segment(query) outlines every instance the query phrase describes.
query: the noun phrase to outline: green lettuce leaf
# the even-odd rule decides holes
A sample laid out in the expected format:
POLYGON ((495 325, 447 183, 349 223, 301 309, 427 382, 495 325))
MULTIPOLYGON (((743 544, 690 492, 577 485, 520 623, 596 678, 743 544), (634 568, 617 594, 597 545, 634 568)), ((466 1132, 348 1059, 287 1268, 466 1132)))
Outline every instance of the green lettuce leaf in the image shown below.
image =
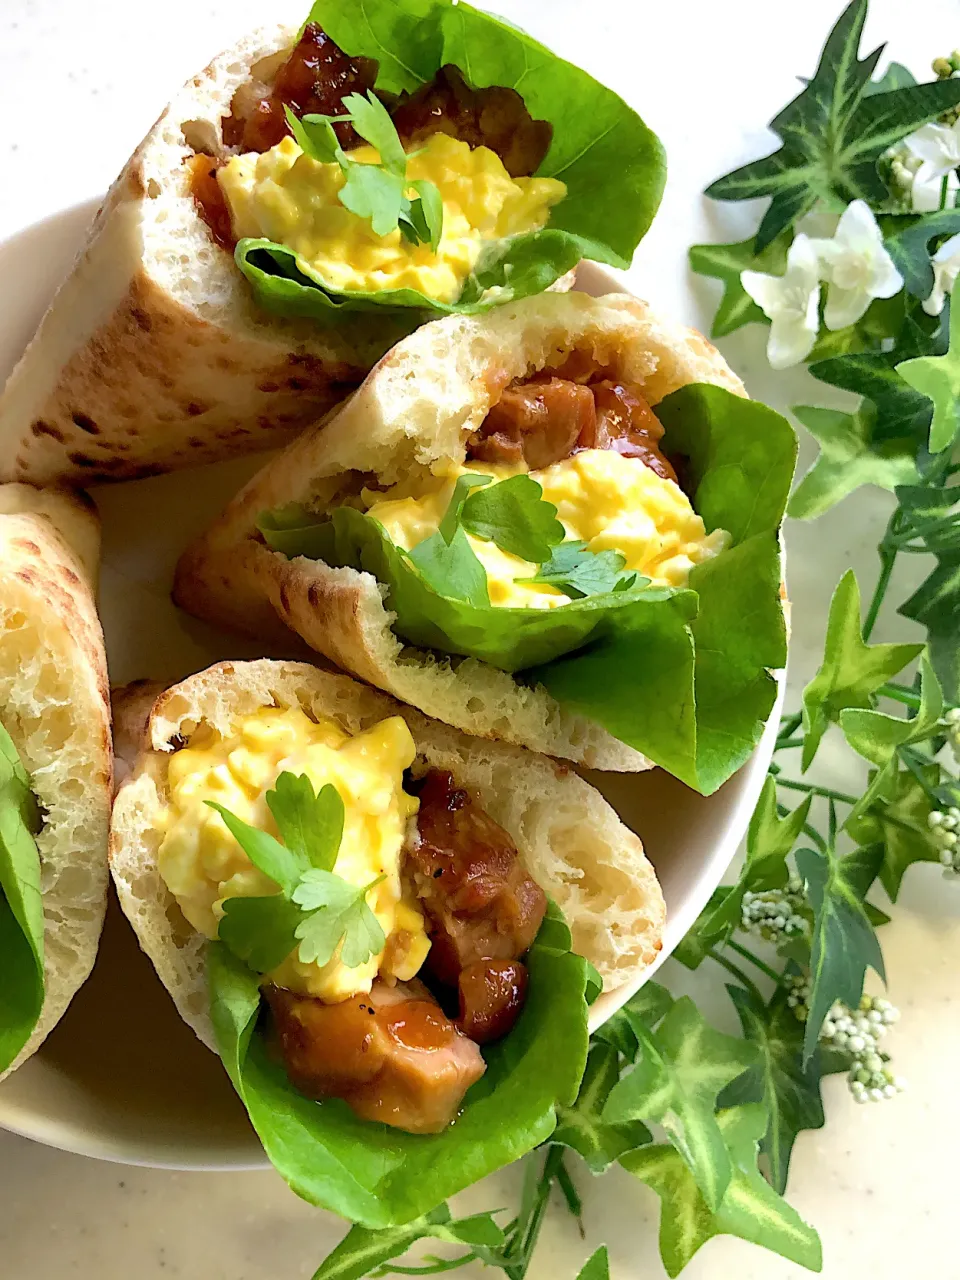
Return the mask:
POLYGON ((260 1011, 259 979, 219 943, 208 945, 207 962, 212 1017, 220 1056, 272 1163, 297 1194, 362 1226, 374 1228, 400 1226, 430 1212, 439 1202, 544 1142, 556 1128, 558 1109, 574 1105, 585 1066, 588 1046, 585 961, 569 950, 569 931, 551 913, 526 958, 530 982, 525 1006, 513 1030, 501 1041, 483 1049, 488 1071, 468 1092, 458 1122, 438 1135, 412 1135, 378 1123, 359 1120, 341 1100, 309 1101, 292 1087, 257 1025, 260 1011))
POLYGON ((9 1067, 29 1039, 41 1011, 44 999, 44 926, 41 891, 39 853, 33 836, 40 830, 40 817, 27 774, 7 731, 0 724, 0 973, 0 1073, 9 1067))
POLYGON ((414 92, 444 65, 456 65, 474 87, 506 86, 518 90, 533 118, 550 121, 554 129, 551 148, 536 174, 565 182, 568 196, 552 209, 548 228, 489 245, 456 304, 442 304, 415 290, 388 290, 370 293, 331 290, 286 248, 266 240, 241 240, 235 260, 250 282, 259 304, 279 314, 304 315, 332 324, 343 311, 412 309, 422 314, 409 317, 411 327, 430 315, 480 311, 542 291, 586 257, 625 269, 659 206, 665 181, 665 157, 659 140, 619 96, 512 25, 468 5, 447 0, 367 0, 361 5, 343 5, 337 0, 316 0, 307 19, 318 23, 347 54, 379 59, 378 89, 389 93, 414 92))
POLYGON ((316 520, 298 509, 263 514, 258 524, 269 547, 291 557, 300 555, 371 573, 385 587, 397 634, 410 644, 478 659, 546 687, 555 698, 593 720, 698 790, 709 794, 749 757, 772 707, 777 686, 768 672, 786 663, 786 637, 780 595, 779 528, 796 460, 796 438, 785 420, 769 408, 712 385, 696 384, 675 391, 657 406, 668 452, 685 457, 695 505, 709 532, 721 527, 731 535, 730 549, 692 570, 687 588, 655 587, 642 580, 629 588, 593 594, 551 610, 502 608, 437 594, 409 554, 396 546, 378 522, 351 507, 337 508, 328 519, 316 520))

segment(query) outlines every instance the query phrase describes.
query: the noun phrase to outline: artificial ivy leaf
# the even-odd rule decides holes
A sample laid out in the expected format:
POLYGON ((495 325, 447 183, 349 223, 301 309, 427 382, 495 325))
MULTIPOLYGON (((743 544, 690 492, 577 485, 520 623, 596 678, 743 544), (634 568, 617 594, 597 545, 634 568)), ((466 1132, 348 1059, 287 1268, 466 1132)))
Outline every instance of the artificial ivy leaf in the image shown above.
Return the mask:
POLYGON ((929 298, 934 286, 934 275, 930 247, 933 241, 960 232, 960 209, 945 209, 926 215, 918 220, 909 219, 907 227, 885 238, 885 247, 904 280, 906 290, 921 301, 929 298))
POLYGON ((310 866, 323 870, 332 870, 336 862, 342 838, 344 823, 344 803, 334 785, 327 784, 315 795, 309 777, 285 771, 278 776, 273 790, 266 792, 266 802, 275 821, 284 845, 295 852, 304 868, 310 866))
POLYGON ((936 555, 936 567, 909 599, 897 610, 900 614, 916 621, 927 629, 929 657, 947 699, 953 703, 960 698, 960 551, 936 555))
POLYGON ((601 1116, 606 1123, 621 1124, 639 1120, 662 1124, 671 1142, 686 1163, 711 1210, 721 1205, 734 1169, 714 1113, 717 1094, 757 1060, 756 1050, 741 1039, 720 1034, 707 1024, 689 996, 675 1002, 656 1032, 652 1032, 637 1018, 631 1025, 639 1043, 641 1056, 635 1067, 612 1089, 601 1116))
POLYGON ((866 96, 876 93, 890 92, 897 89, 914 86, 917 82, 911 71, 901 63, 891 62, 883 76, 876 80, 870 81, 865 90, 866 96))
POLYGON ((794 406, 793 413, 821 446, 819 456, 793 492, 787 510, 792 518, 810 520, 822 514, 862 485, 871 484, 892 491, 896 486, 914 484, 918 478, 915 440, 908 436, 882 440, 873 437, 877 416, 875 407, 864 401, 854 415, 833 409, 810 406, 794 406))
MULTIPOLYGON (((938 851, 931 837, 928 820, 933 804, 921 781, 911 772, 894 773, 885 795, 877 797, 864 813, 851 815, 845 826, 852 838, 862 845, 879 845, 883 848, 879 877, 891 901, 896 902, 904 873, 915 862, 938 862, 938 851)), ((921 769, 925 781, 932 788, 939 782, 940 766, 932 765, 921 769)))
POLYGON ((897 365, 897 372, 908 385, 932 402, 933 411, 929 440, 929 451, 933 454, 940 453, 954 442, 960 429, 960 306, 951 307, 949 348, 945 354, 920 356, 897 365))
POLYGON ((920 706, 915 716, 908 718, 888 715, 872 709, 847 709, 840 713, 839 723, 849 745, 860 755, 882 769, 893 760, 898 747, 930 739, 942 718, 944 706, 941 688, 927 656, 922 653, 920 661, 920 706))
POLYGON ((626 1003, 626 1004, 594 1032, 594 1040, 609 1044, 630 1062, 634 1062, 639 1052, 639 1043, 633 1028, 633 1021, 638 1020, 651 1031, 675 1003, 672 996, 662 985, 648 980, 626 1003))
POLYGON ((948 81, 901 88, 891 92, 867 92, 882 49, 877 49, 861 61, 857 58, 869 0, 852 0, 830 33, 815 74, 803 90, 769 125, 784 142, 780 150, 722 177, 707 189, 707 194, 717 199, 740 200, 769 196, 773 198, 757 233, 756 247, 759 252, 821 199, 831 206, 860 198, 875 206, 887 200, 889 194, 876 169, 880 157, 890 147, 928 121, 960 102, 960 82, 948 81))
POLYGON ((754 238, 739 243, 695 245, 688 251, 692 270, 702 275, 718 279, 723 283, 724 291, 711 328, 711 337, 718 338, 728 335, 744 325, 755 322, 770 324, 765 314, 744 289, 741 282, 741 274, 745 269, 772 275, 784 275, 789 237, 784 235, 779 237, 759 253, 755 251, 754 238))
POLYGON ((296 929, 296 937, 300 940, 299 957, 305 964, 315 963, 322 967, 330 961, 339 947, 339 959, 348 968, 359 967, 384 948, 385 938, 382 927, 366 901, 366 895, 383 877, 359 887, 329 872, 312 869, 304 873, 292 896, 305 913, 296 929))
POLYGON ((732 1155, 733 1174, 722 1204, 712 1211, 680 1156, 668 1144, 648 1147, 623 1156, 621 1165, 656 1191, 661 1200, 660 1251, 668 1275, 675 1278, 705 1242, 722 1233, 735 1236, 771 1250, 810 1270, 820 1271, 822 1259, 819 1237, 763 1178, 757 1166, 757 1144, 767 1124, 764 1108, 758 1104, 727 1109, 717 1116, 718 1128, 732 1155))
POLYGON ((841 857, 830 849, 826 854, 806 847, 797 851, 796 864, 814 913, 811 941, 810 977, 811 985, 803 1047, 803 1063, 808 1063, 816 1050, 819 1033, 827 1012, 837 999, 854 1008, 862 996, 866 968, 871 967, 885 980, 882 952, 864 906, 865 895, 878 875, 883 858, 883 848, 872 844, 841 857))
POLYGON ((611 1091, 620 1078, 619 1057, 617 1050, 609 1043, 600 1042, 593 1046, 588 1057, 586 1069, 577 1099, 573 1106, 559 1109, 557 1126, 549 1140, 573 1149, 582 1157, 593 1173, 600 1174, 623 1154, 652 1141, 650 1130, 638 1119, 615 1125, 602 1120, 601 1114, 611 1091))
POLYGON ((582 598, 590 595, 629 588, 637 584, 639 576, 635 573, 622 574, 625 558, 620 552, 608 550, 595 553, 588 550, 585 541, 571 540, 555 546, 549 559, 541 564, 536 576, 515 581, 556 586, 573 599, 582 598))
POLYGON ((891 800, 899 772, 899 760, 895 755, 881 768, 870 771, 866 790, 859 797, 844 824, 844 830, 851 831, 854 823, 875 804, 882 800, 891 800))
POLYGON ((960 486, 949 486, 936 483, 932 485, 899 486, 896 491, 899 503, 908 522, 903 529, 928 552, 937 556, 960 551, 960 486))
POLYGON ((778 814, 777 791, 774 777, 768 776, 749 824, 746 846, 746 859, 737 882, 705 921, 703 931, 705 936, 717 939, 729 936, 741 924, 743 896, 748 891, 755 892, 784 887, 790 876, 785 859, 793 848, 806 822, 813 796, 807 796, 796 809, 783 818, 778 814))
POLYGON ((379 1274, 378 1269, 391 1260, 402 1255, 418 1240, 434 1237, 446 1243, 479 1244, 494 1248, 503 1243, 503 1233, 488 1213, 452 1221, 448 1207, 444 1204, 400 1227, 373 1229, 354 1225, 314 1274, 311 1280, 360 1280, 373 1274, 379 1274))
POLYGON ((923 649, 920 644, 889 644, 867 645, 862 638, 859 588, 853 570, 847 570, 836 589, 830 606, 823 662, 818 671, 803 691, 803 719, 804 739, 802 767, 805 771, 812 761, 828 724, 837 719, 842 711, 851 707, 869 707, 872 693, 896 674, 923 649))
POLYGON ((565 539, 565 529, 557 517, 557 506, 543 499, 543 488, 527 474, 520 474, 473 492, 464 501, 461 513, 461 524, 468 533, 482 540, 494 542, 502 551, 538 565, 550 559, 553 548, 565 539))
POLYGON ((437 593, 479 607, 490 606, 486 572, 471 546, 463 527, 457 527, 448 543, 440 530, 421 542, 407 554, 426 583, 437 593))
POLYGON ((897 373, 896 364, 904 357, 901 351, 886 353, 862 353, 820 361, 810 365, 810 373, 821 381, 865 397, 874 403, 867 425, 873 446, 891 445, 894 453, 905 451, 911 441, 914 452, 925 437, 932 418, 932 408, 926 397, 910 387, 897 373))
POLYGON ((230 833, 239 844, 254 866, 278 885, 285 896, 290 898, 302 875, 310 866, 309 860, 294 848, 286 847, 269 834, 245 822, 216 802, 207 800, 205 804, 219 814, 230 833))
POLYGON ((708 955, 710 950, 719 939, 719 935, 711 936, 707 928, 707 922, 715 918, 716 910, 732 892, 733 885, 723 885, 715 890, 697 919, 673 951, 672 958, 679 961, 691 970, 696 970, 708 955))
POLYGON ((303 918, 302 910, 282 894, 260 897, 239 897, 228 899, 224 904, 224 914, 219 925, 218 937, 234 955, 258 974, 268 973, 282 963, 297 947, 296 931, 303 918))
POLYGON ((602 1245, 587 1261, 575 1280, 609 1280, 609 1263, 607 1247, 602 1245))
POLYGON ((757 1046, 760 1056, 758 1063, 725 1089, 719 1101, 724 1107, 747 1103, 763 1102, 768 1118, 767 1128, 759 1144, 771 1184, 781 1194, 785 1192, 792 1149, 798 1133, 806 1129, 820 1129, 825 1121, 820 1089, 822 1066, 818 1051, 805 1066, 803 1062, 804 1027, 788 1004, 785 988, 779 986, 766 1006, 754 994, 739 986, 728 985, 727 989, 736 1008, 746 1039, 757 1046))

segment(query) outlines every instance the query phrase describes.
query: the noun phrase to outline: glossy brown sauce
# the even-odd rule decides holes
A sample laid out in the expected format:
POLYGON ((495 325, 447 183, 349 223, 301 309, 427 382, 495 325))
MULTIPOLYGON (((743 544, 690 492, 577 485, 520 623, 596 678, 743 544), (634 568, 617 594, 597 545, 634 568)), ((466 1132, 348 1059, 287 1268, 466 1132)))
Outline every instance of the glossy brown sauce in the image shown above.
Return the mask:
MULTIPOLYGON (((238 152, 264 152, 277 144, 290 132, 284 111, 288 105, 299 118, 306 114, 343 115, 343 100, 353 92, 364 94, 375 85, 378 65, 374 59, 347 56, 315 23, 308 23, 294 48, 276 68, 270 82, 246 81, 234 92, 230 114, 222 119, 223 146, 238 152)), ((440 131, 465 141, 473 148, 484 144, 499 155, 511 176, 531 175, 541 164, 552 141, 552 125, 531 118, 520 95, 514 89, 495 87, 472 90, 456 67, 443 67, 434 79, 409 96, 383 97, 405 146, 411 147, 440 131)), ((232 250, 235 244, 228 211, 216 178, 217 161, 211 156, 196 156, 187 161, 191 171, 191 192, 198 211, 219 245, 232 250)), ((348 122, 334 125, 342 146, 348 150, 364 142, 348 122)))
POLYGON ((608 367, 602 366, 575 352, 560 369, 544 370, 509 384, 468 443, 467 458, 493 464, 524 464, 533 471, 564 460, 585 449, 609 450, 638 459, 662 478, 677 481, 676 470, 659 446, 665 430, 638 385, 619 380, 608 367))

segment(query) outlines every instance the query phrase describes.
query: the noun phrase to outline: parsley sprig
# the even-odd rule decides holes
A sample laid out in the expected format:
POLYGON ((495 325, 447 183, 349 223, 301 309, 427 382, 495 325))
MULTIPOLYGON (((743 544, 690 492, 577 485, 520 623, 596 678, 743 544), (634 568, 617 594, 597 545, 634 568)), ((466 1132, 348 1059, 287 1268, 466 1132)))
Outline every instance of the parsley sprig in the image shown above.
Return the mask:
POLYGON ((282 840, 250 825, 213 800, 205 802, 216 811, 255 867, 277 885, 279 893, 263 896, 230 898, 225 903, 218 937, 232 953, 257 973, 267 973, 295 951, 301 963, 325 965, 339 952, 339 959, 347 968, 357 968, 383 949, 385 941, 383 930, 367 902, 367 894, 384 879, 383 875, 359 887, 334 873, 343 833, 344 803, 335 787, 328 783, 315 794, 308 776, 283 772, 265 798, 282 840))
POLYGON ((407 156, 391 117, 372 89, 365 96, 355 93, 343 99, 348 114, 337 116, 308 114, 299 119, 287 105, 285 115, 294 138, 305 154, 319 162, 338 164, 346 179, 339 193, 340 202, 359 217, 370 220, 375 235, 386 236, 399 228, 404 238, 413 244, 427 244, 433 253, 437 252, 443 228, 443 207, 441 195, 435 184, 427 180, 410 181, 407 177, 407 156), (350 123, 358 134, 378 151, 380 164, 356 162, 341 146, 334 127, 337 123, 350 123), (411 188, 416 194, 412 200, 407 193, 411 188))
POLYGON ((505 552, 538 566, 537 575, 516 578, 516 582, 555 586, 573 599, 613 591, 621 591, 643 583, 636 573, 622 573, 626 558, 616 551, 590 552, 583 541, 567 539, 555 505, 543 498, 542 486, 527 474, 519 474, 495 483, 490 475, 466 474, 459 476, 438 530, 407 553, 426 582, 439 594, 479 606, 489 605, 486 573, 466 535, 493 543, 505 552))

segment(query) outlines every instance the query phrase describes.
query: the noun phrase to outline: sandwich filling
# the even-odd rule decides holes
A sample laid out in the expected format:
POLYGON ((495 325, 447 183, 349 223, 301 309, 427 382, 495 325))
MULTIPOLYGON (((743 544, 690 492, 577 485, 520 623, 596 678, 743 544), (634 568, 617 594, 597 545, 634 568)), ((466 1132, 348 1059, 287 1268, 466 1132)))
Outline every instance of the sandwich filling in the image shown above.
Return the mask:
MULTIPOLYGON (((362 494, 367 514, 379 523, 396 545, 410 552, 438 531, 461 476, 490 477, 494 483, 525 473, 540 486, 542 499, 554 507, 567 541, 582 543, 588 553, 615 552, 623 559, 622 570, 636 573, 658 586, 683 587, 694 566, 720 553, 729 541, 723 529, 709 533, 678 482, 675 469, 658 447, 664 431, 636 385, 620 382, 600 368, 590 372, 582 359, 574 356, 558 374, 578 374, 582 381, 546 372, 510 384, 469 443, 465 463, 448 463, 437 473, 402 482, 384 493, 366 490, 362 494)), ((468 531, 467 541, 485 571, 490 604, 504 607, 549 609, 571 602, 562 587, 537 580, 538 566, 468 531)))
POLYGON ((167 764, 167 801, 157 816, 159 872, 191 925, 209 939, 219 939, 258 973, 290 1082, 311 1098, 341 1097, 359 1115, 414 1132, 437 1132, 454 1120, 466 1091, 486 1069, 477 1045, 500 1038, 512 1028, 526 997, 526 971, 521 959, 534 940, 547 906, 543 891, 524 873, 513 840, 448 773, 432 769, 412 779, 416 747, 404 719, 394 716, 352 736, 331 718, 312 719, 300 708, 267 707, 241 719, 227 737, 202 724, 167 764), (308 866, 296 884, 282 884, 263 869, 278 838, 295 852, 319 848, 330 829, 328 789, 334 790, 343 816, 329 861, 308 866), (264 961, 279 934, 281 945, 275 964, 264 961))
POLYGON ((519 94, 508 88, 471 89, 455 67, 446 67, 413 95, 378 95, 394 140, 406 158, 403 197, 416 201, 420 184, 430 184, 441 207, 434 213, 436 233, 425 238, 396 223, 385 232, 369 214, 366 194, 360 202, 346 192, 346 167, 305 153, 293 136, 287 115, 331 118, 335 137, 350 164, 377 166, 386 161, 343 117, 350 94, 373 94, 378 64, 369 58, 349 58, 315 23, 308 23, 294 49, 279 62, 269 58, 237 92, 222 125, 223 145, 236 153, 225 160, 199 153, 189 160, 191 190, 200 212, 218 242, 229 249, 242 239, 263 239, 284 246, 329 289, 345 293, 411 289, 441 303, 456 303, 485 246, 545 227, 551 207, 566 196, 566 185, 556 179, 531 177, 549 149, 552 131, 548 123, 531 119, 519 94))
MULTIPOLYGON (((498 155, 484 145, 473 149, 464 141, 436 132, 408 159, 407 174, 410 183, 429 180, 440 194, 443 210, 441 235, 435 250, 429 242, 412 243, 397 227, 385 235, 377 235, 370 220, 345 207, 340 198, 347 178, 338 163, 322 163, 306 154, 289 135, 263 154, 249 152, 230 159, 217 175, 229 211, 233 238, 265 238, 288 247, 331 288, 339 292, 413 289, 442 302, 455 303, 485 244, 544 227, 551 207, 565 196, 564 184, 551 178, 511 178, 498 155)), ((351 162, 376 165, 381 158, 371 146, 363 146, 349 152, 351 162)))

